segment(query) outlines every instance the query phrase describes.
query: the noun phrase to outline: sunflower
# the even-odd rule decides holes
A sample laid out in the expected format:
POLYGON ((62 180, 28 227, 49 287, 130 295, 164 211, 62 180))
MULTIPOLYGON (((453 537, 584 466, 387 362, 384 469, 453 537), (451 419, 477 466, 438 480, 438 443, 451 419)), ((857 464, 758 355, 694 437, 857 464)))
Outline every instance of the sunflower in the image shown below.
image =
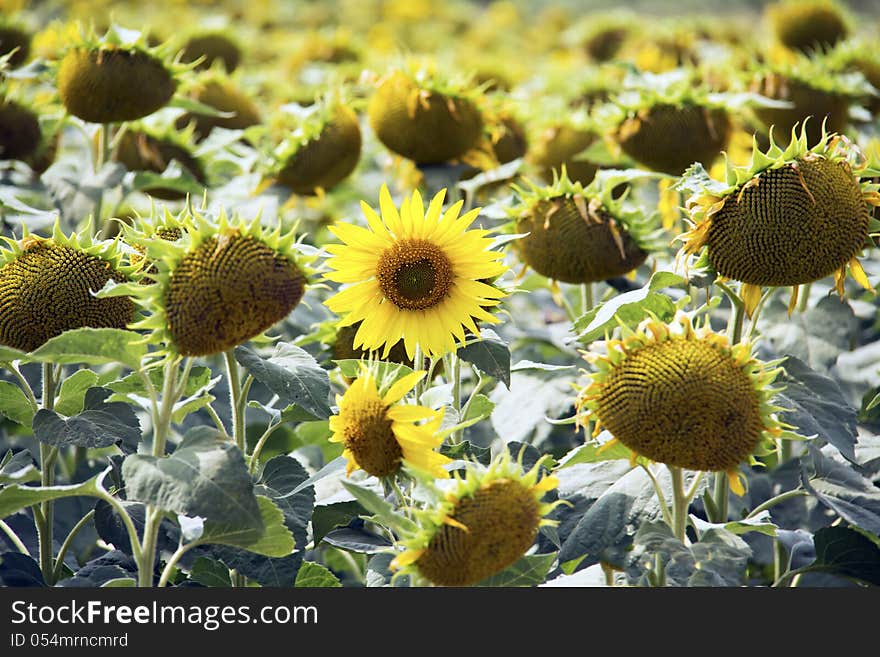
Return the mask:
POLYGON ((84 35, 66 51, 57 68, 57 83, 59 96, 69 113, 85 121, 104 124, 135 120, 151 114, 166 105, 172 98, 177 88, 177 77, 186 67, 169 62, 170 52, 168 43, 153 48, 147 47, 145 34, 140 34, 135 38, 123 37, 112 27, 100 40, 94 34, 84 35))
POLYGON ((444 440, 436 437, 444 412, 417 405, 397 403, 426 375, 424 371, 410 373, 391 384, 377 380, 376 374, 365 364, 361 364, 360 374, 343 395, 336 395, 338 413, 329 419, 329 426, 333 434, 329 441, 344 444, 343 456, 347 459, 347 475, 359 468, 376 477, 390 477, 399 471, 403 461, 436 477, 449 477, 443 466, 452 460, 434 451, 444 440))
POLYGON ((215 61, 221 62, 225 71, 231 73, 238 67, 242 57, 241 47, 224 31, 217 30, 196 33, 190 36, 184 43, 181 56, 181 60, 188 63, 193 63, 198 61, 197 68, 203 70, 210 69, 215 61))
POLYGON ((563 164, 562 173, 552 185, 540 187, 530 184, 530 190, 513 184, 518 200, 507 212, 515 219, 515 232, 526 235, 514 242, 514 248, 524 262, 540 274, 553 280, 574 284, 595 282, 627 274, 641 265, 650 251, 662 247, 654 215, 646 215, 642 210, 613 195, 617 189, 635 179, 648 177, 653 174, 636 170, 599 172, 593 182, 585 187, 578 182, 570 182, 563 164))
POLYGON ((638 456, 669 465, 699 471, 729 473, 732 490, 740 495, 744 492, 737 473, 738 465, 756 453, 769 453, 774 444, 772 439, 786 436, 783 425, 774 414, 782 408, 772 405, 771 398, 778 391, 770 387, 779 371, 775 363, 764 363, 754 358, 749 343, 730 344, 726 335, 714 333, 709 326, 695 328, 690 317, 681 312, 675 322, 667 325, 655 319, 646 320, 622 340, 608 340, 607 353, 585 352, 584 358, 596 368, 590 383, 579 392, 576 402, 578 423, 585 427, 590 419, 594 421, 594 438, 605 428, 612 434, 614 442, 604 443, 603 450, 619 441, 638 456))
POLYGON ((15 68, 26 62, 30 54, 32 35, 22 26, 17 24, 5 16, 0 19, 0 56, 9 55, 12 53, 8 61, 10 67, 15 68))
POLYGON ((84 327, 125 329, 134 318, 135 305, 129 297, 99 299, 93 295, 109 281, 120 283, 128 282, 134 268, 122 264, 122 254, 116 242, 92 243, 88 228, 81 234, 63 235, 57 222, 51 238, 44 238, 25 233, 20 241, 2 237, 9 247, 0 250, 0 343, 23 351, 31 351, 65 331, 84 327))
POLYGON ((749 316, 760 299, 762 286, 793 286, 789 309, 796 307, 799 286, 834 274, 837 291, 842 296, 848 267, 854 279, 867 289, 871 287, 857 256, 867 244, 872 218, 872 206, 880 205, 878 186, 871 181, 880 174, 880 164, 874 157, 868 162, 856 147, 840 136, 824 132, 819 142, 808 148, 806 128, 802 126, 799 136, 793 131, 789 145, 784 151, 771 139, 770 149, 764 154, 754 145, 751 165, 746 167, 727 166, 726 182, 713 181, 700 166, 691 168, 676 186, 693 194, 685 201, 692 229, 677 238, 683 242, 681 255, 695 254, 705 247, 708 262, 721 276, 743 282, 741 293, 749 316))
POLYGON ((414 358, 417 345, 426 355, 437 357, 455 349, 454 338, 463 343, 466 329, 479 336, 474 319, 496 324, 499 320, 485 309, 497 305, 507 293, 482 281, 500 276, 507 270, 502 253, 490 250, 491 241, 486 230, 466 230, 479 214, 479 207, 459 217, 463 201, 458 201, 443 213, 442 206, 446 189, 434 196, 426 212, 418 190, 403 201, 398 213, 387 187, 383 184, 380 194, 381 217, 365 203, 360 203, 370 229, 348 224, 336 224, 329 229, 345 244, 330 245, 327 249, 332 255, 327 264, 336 271, 326 274, 327 280, 352 284, 326 301, 325 305, 337 314, 345 314, 340 326, 362 322, 353 345, 372 351, 384 346, 383 357, 387 357, 393 345, 403 338, 408 358, 414 358))
POLYGON ((415 511, 418 527, 400 540, 405 550, 394 559, 391 566, 399 574, 413 574, 440 586, 467 586, 476 584, 512 565, 531 547, 541 526, 557 524, 545 517, 558 503, 542 503, 545 494, 559 484, 554 476, 542 476, 542 459, 524 474, 521 464, 515 462, 506 450, 486 467, 469 462, 463 479, 456 471, 455 486, 444 493, 428 482, 428 489, 436 500, 426 509, 415 511))
POLYGON ((786 47, 805 52, 830 48, 846 37, 849 31, 847 18, 838 5, 828 0, 785 0, 767 7, 766 14, 777 39, 786 47))
POLYGON ((302 253, 292 231, 282 234, 280 226, 269 233, 261 226, 259 216, 248 222, 237 216, 230 219, 222 210, 217 221, 188 208, 176 218, 166 211, 161 220, 151 218, 136 226, 121 225, 127 243, 143 249, 147 259, 156 269, 146 268, 141 275, 149 277, 155 284, 128 286, 125 290, 137 299, 150 316, 131 326, 152 331, 151 341, 163 344, 167 355, 201 356, 222 352, 256 337, 286 317, 299 303, 305 291, 311 257, 302 253))
POLYGON ((255 103, 244 93, 240 90, 229 76, 221 71, 219 67, 215 68, 200 75, 196 82, 187 89, 187 93, 196 101, 225 113, 232 113, 233 116, 216 117, 196 112, 184 114, 178 118, 175 124, 178 128, 182 129, 193 121, 195 136, 198 141, 204 140, 215 127, 233 130, 241 130, 260 123, 260 113, 255 103))

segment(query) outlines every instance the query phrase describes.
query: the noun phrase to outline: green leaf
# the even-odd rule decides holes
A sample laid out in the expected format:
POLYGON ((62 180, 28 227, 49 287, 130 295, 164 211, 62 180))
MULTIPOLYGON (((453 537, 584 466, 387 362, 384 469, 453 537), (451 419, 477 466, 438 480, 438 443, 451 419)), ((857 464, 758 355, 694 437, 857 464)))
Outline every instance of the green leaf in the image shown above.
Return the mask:
POLYGON ((366 514, 366 510, 358 501, 347 501, 324 505, 315 506, 311 520, 314 544, 318 545, 328 532, 338 527, 345 527, 354 519, 366 514))
POLYGON ((8 450, 0 462, 0 485, 15 484, 22 484, 41 479, 40 473, 35 466, 33 459, 29 451, 25 449, 13 454, 11 450, 8 450))
MULTIPOLYGON (((374 361, 373 365, 376 369, 376 377, 378 381, 383 381, 390 385, 407 375, 413 373, 413 369, 403 364, 386 361, 374 361)), ((354 379, 358 377, 360 373, 360 367, 366 361, 355 359, 341 359, 332 361, 338 366, 342 375, 348 378, 354 379)))
POLYGON ((669 272, 656 272, 644 287, 617 296, 593 308, 575 321, 574 328, 579 331, 578 340, 585 344, 602 338, 616 327, 618 320, 628 327, 634 327, 651 313, 657 316, 661 321, 668 322, 673 318, 676 310, 674 302, 666 295, 658 292, 665 288, 682 286, 686 284, 685 279, 669 272))
POLYGON ((95 365, 99 364, 118 363, 137 370, 148 350, 143 335, 132 331, 107 328, 81 328, 65 332, 51 339, 29 355, 32 360, 58 364, 85 363, 95 365))
POLYGON ((94 497, 102 497, 104 493, 101 487, 101 482, 109 469, 80 484, 48 487, 34 487, 19 485, 13 485, 0 489, 0 518, 8 516, 40 502, 56 500, 67 497, 83 496, 94 497))
POLYGON ((235 358, 258 381, 267 387, 279 397, 280 406, 284 407, 295 404, 320 419, 330 418, 331 412, 328 401, 330 390, 329 377, 327 371, 321 368, 310 354, 301 348, 285 343, 278 343, 274 355, 264 359, 251 349, 241 346, 235 348, 235 358))
POLYGON ((181 424, 186 416, 210 404, 216 399, 213 395, 206 394, 191 397, 180 400, 174 404, 172 415, 172 421, 177 424, 181 424))
POLYGON ((691 521, 698 530, 703 533, 711 529, 724 529, 736 535, 742 535, 751 532, 758 532, 774 538, 777 533, 778 526, 772 522, 771 515, 769 510, 765 510, 751 518, 724 523, 711 523, 693 515, 690 516, 691 521))
POLYGON ((487 397, 481 394, 477 394, 471 402, 463 419, 464 422, 474 419, 482 419, 490 416, 496 405, 487 397))
POLYGON ((508 389, 510 388, 511 374, 511 356, 508 346, 492 329, 481 329, 481 339, 459 348, 457 352, 459 358, 474 365, 479 371, 503 382, 508 389))
POLYGON ((133 588, 137 586, 136 580, 132 578, 115 578, 117 579, 112 579, 105 582, 101 585, 101 588, 133 588))
POLYGON ((544 582, 557 557, 556 553, 524 556, 511 566, 479 583, 478 586, 485 587, 527 587, 536 586, 544 582))
POLYGON ((206 520, 203 535, 198 539, 197 544, 218 544, 236 547, 269 557, 283 557, 292 553, 296 547, 293 536, 284 524, 284 515, 279 507, 267 497, 255 496, 260 522, 247 525, 225 522, 221 520, 206 520))
POLYGON ((797 428, 799 433, 806 436, 815 435, 834 446, 848 460, 855 462, 855 453, 854 448, 857 441, 857 410, 850 405, 837 382, 814 371, 802 361, 792 356, 788 356, 782 365, 784 370, 775 381, 785 388, 777 397, 778 405, 791 410, 781 413, 781 419, 797 428))
POLYGON ((810 449, 809 458, 804 458, 802 472, 802 482, 805 489, 813 495, 824 505, 831 509, 850 523, 876 535, 880 535, 880 489, 850 466, 826 457, 818 449, 810 449))
POLYGON ((211 522, 222 522, 225 526, 259 533, 261 526, 260 515, 251 478, 241 451, 216 429, 201 426, 194 428, 187 433, 173 454, 160 458, 138 454, 129 455, 122 464, 122 472, 126 485, 127 499, 155 505, 161 509, 189 516, 200 516, 211 522))
POLYGON ((14 361, 28 361, 28 354, 26 353, 4 345, 0 345, 0 363, 10 363, 14 361))
POLYGON ((875 585, 880 586, 880 545, 863 534, 851 528, 837 526, 820 529, 814 536, 816 560, 806 568, 810 571, 826 572, 875 585))
POLYGON ((440 452, 446 456, 454 460, 461 460, 473 458, 484 465, 488 465, 491 460, 491 449, 472 444, 466 440, 453 446, 447 443, 441 445, 440 452))
POLYGON ((190 572, 190 579, 204 586, 209 587, 227 588, 231 586, 231 581, 229 575, 229 569, 223 564, 215 560, 205 557, 199 557, 194 562, 190 572))
POLYGON ((343 480, 342 484, 356 499, 366 509, 375 516, 377 520, 389 528, 406 532, 413 532, 417 530, 415 523, 394 510, 392 506, 373 491, 347 480, 343 480))
POLYGON ((299 486, 309 478, 308 473, 298 460, 288 455, 279 455, 269 460, 262 469, 256 492, 267 496, 277 504, 283 513, 286 526, 292 533, 297 544, 304 545, 307 541, 307 529, 314 509, 314 488, 310 486, 303 488, 299 486), (294 494, 290 494, 294 490, 298 491, 294 494))
POLYGON ((202 103, 190 97, 179 94, 175 94, 171 101, 169 101, 168 106, 183 109, 191 113, 210 117, 223 118, 231 118, 235 117, 236 113, 219 110, 213 106, 202 103))
MULTIPOLYGON (((201 366, 192 367, 182 394, 185 397, 190 397, 201 391, 202 392, 212 389, 222 376, 212 378, 212 372, 210 368, 201 366)), ((117 393, 126 394, 134 394, 145 398, 149 395, 141 375, 135 372, 130 374, 125 377, 106 384, 105 386, 117 393)), ((163 368, 159 367, 154 367, 149 369, 147 373, 153 386, 157 390, 162 390, 164 373, 163 368)))
POLYGON ((193 175, 191 171, 173 159, 162 173, 157 173, 152 171, 142 170, 134 172, 131 181, 132 189, 148 193, 152 190, 172 190, 181 194, 192 194, 197 195, 203 192, 205 185, 197 180, 193 175))
POLYGON ((294 586, 297 588, 335 588, 343 586, 338 578, 328 569, 322 565, 312 562, 304 562, 300 568, 294 586))
POLYGON ((98 374, 88 369, 80 369, 62 381, 54 408, 55 412, 64 416, 72 416, 82 412, 87 389, 98 386, 98 374))
POLYGON ((31 426, 35 412, 31 403, 20 387, 10 382, 4 381, 0 381, 0 414, 21 425, 27 427, 31 426))
POLYGON ((54 446, 71 445, 89 448, 98 448, 107 447, 120 441, 137 444, 141 437, 141 428, 137 417, 129 405, 121 402, 105 402, 111 393, 110 389, 95 387, 85 392, 83 412, 67 419, 62 418, 56 412, 41 408, 34 417, 33 426, 35 437, 43 443, 54 446))
POLYGON ((361 528, 338 528, 327 533, 324 537, 324 543, 331 545, 345 551, 363 554, 373 554, 386 552, 392 547, 392 543, 385 537, 365 530, 361 528))
POLYGON ((618 441, 600 452, 599 450, 604 446, 591 443, 584 444, 573 449, 560 460, 560 469, 583 463, 594 463, 612 460, 630 460, 632 453, 626 446, 618 441))

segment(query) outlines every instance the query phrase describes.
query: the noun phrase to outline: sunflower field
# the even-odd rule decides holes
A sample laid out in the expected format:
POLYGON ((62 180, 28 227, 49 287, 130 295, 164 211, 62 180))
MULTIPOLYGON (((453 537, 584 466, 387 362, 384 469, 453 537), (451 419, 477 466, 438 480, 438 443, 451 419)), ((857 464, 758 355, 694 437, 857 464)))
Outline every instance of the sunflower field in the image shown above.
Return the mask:
POLYGON ((7 587, 867 587, 880 582, 880 54, 880 6, 853 0, 652 3, 378 0, 80 1, 0 0, 0 583, 7 587))

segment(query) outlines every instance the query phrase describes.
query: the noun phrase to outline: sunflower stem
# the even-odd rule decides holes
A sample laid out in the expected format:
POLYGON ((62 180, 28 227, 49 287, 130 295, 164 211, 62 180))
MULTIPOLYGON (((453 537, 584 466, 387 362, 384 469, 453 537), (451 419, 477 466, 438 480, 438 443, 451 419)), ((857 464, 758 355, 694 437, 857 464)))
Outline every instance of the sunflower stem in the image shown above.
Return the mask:
MULTIPOLYGON (((417 372, 425 370, 425 358, 419 344, 416 344, 415 347, 413 361, 413 370, 417 372)), ((428 383, 427 376, 416 383, 415 391, 416 402, 418 402, 428 383)))
POLYGON ((728 516, 729 484, 727 474, 723 472, 716 472, 714 477, 713 500, 716 510, 716 514, 712 521, 718 523, 723 523, 727 522, 728 516))
POLYGON ((673 501, 673 507, 672 512, 673 524, 671 528, 674 534, 682 543, 686 543, 686 530, 688 519, 688 513, 689 501, 684 486, 684 479, 682 469, 674 466, 667 466, 671 476, 672 481, 673 501))
POLYGON ((798 301, 797 312, 799 313, 803 313, 807 310, 809 302, 810 293, 811 293, 812 282, 803 284, 800 290, 800 296, 798 301))
POLYGON ((92 509, 78 521, 68 534, 60 548, 57 556, 52 579, 53 583, 59 580, 62 573, 64 558, 72 543, 75 537, 95 515, 95 510, 92 509))
POLYGON ((646 472, 651 482, 658 500, 664 520, 671 528, 673 525, 673 518, 668 504, 657 479, 648 466, 642 465, 643 470, 646 472))
MULTIPOLYGON (((39 503, 39 516, 35 515, 35 522, 38 538, 40 567, 45 581, 50 586, 54 583, 53 542, 54 512, 54 504, 51 500, 39 503)), ((49 487, 54 485, 55 473, 54 468, 57 449, 40 442, 41 487, 49 487)), ((54 409, 55 393, 54 366, 50 363, 43 363, 42 368, 42 408, 50 411, 54 409)))
POLYGON ((282 424, 280 423, 269 424, 264 432, 258 440, 250 456, 249 465, 249 471, 253 474, 256 470, 256 466, 258 465, 260 455, 264 447, 268 440, 278 428, 282 424))
MULTIPOLYGON (((456 352, 450 355, 452 371, 452 395, 453 407, 457 414, 458 422, 462 422, 461 409, 462 411, 461 400, 461 361, 456 352)), ((463 430, 458 428, 450 437, 450 445, 457 445, 461 442, 463 430)))
POLYGON ((13 545, 20 553, 28 555, 29 553, 27 548, 12 528, 0 518, 0 529, 6 535, 13 545))
POLYGON ((585 315, 588 311, 592 309, 594 304, 594 297, 593 284, 590 282, 581 284, 581 316, 585 315))
POLYGON ((230 392, 230 401, 232 416, 232 423, 233 429, 232 438, 244 455, 246 449, 245 438, 245 411, 243 401, 241 382, 237 362, 234 355, 234 349, 230 349, 224 353, 230 392))
POLYGON ((808 492, 798 489, 785 492, 767 500, 755 508, 747 515, 745 519, 750 519, 780 503, 796 497, 807 496, 808 492))

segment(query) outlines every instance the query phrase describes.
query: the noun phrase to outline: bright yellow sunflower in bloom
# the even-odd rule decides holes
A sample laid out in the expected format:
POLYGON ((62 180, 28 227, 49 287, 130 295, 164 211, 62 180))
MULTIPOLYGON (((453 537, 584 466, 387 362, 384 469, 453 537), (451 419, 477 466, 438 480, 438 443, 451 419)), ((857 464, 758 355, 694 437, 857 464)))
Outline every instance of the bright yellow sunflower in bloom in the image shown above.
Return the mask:
POLYGON ((379 478, 392 476, 398 472, 403 461, 436 477, 449 477, 443 466, 452 460, 434 451, 444 440, 437 436, 444 412, 417 405, 397 403, 426 375, 424 371, 410 373, 389 386, 377 380, 376 374, 363 364, 359 376, 343 395, 337 395, 338 413, 330 418, 329 426, 333 434, 329 441, 345 444, 343 455, 347 460, 347 475, 359 468, 379 478))
POLYGON ((503 254, 490 249, 489 230, 467 229, 479 215, 480 207, 458 216, 464 202, 458 201, 444 212, 442 208, 446 190, 440 191, 431 201, 426 212, 419 191, 404 199, 398 212, 387 187, 383 185, 380 194, 381 217, 365 202, 360 203, 370 229, 348 224, 336 224, 329 229, 345 243, 326 247, 333 256, 327 262, 334 271, 325 276, 329 280, 350 285, 325 302, 333 312, 344 315, 340 327, 362 322, 355 337, 354 346, 371 352, 384 347, 382 358, 386 358, 392 346, 403 338, 407 355, 413 359, 417 345, 427 356, 438 357, 455 349, 455 339, 464 344, 466 329, 479 336, 475 320, 495 323, 499 321, 486 309, 497 305, 507 293, 486 282, 504 273, 509 268, 502 262, 503 254))

